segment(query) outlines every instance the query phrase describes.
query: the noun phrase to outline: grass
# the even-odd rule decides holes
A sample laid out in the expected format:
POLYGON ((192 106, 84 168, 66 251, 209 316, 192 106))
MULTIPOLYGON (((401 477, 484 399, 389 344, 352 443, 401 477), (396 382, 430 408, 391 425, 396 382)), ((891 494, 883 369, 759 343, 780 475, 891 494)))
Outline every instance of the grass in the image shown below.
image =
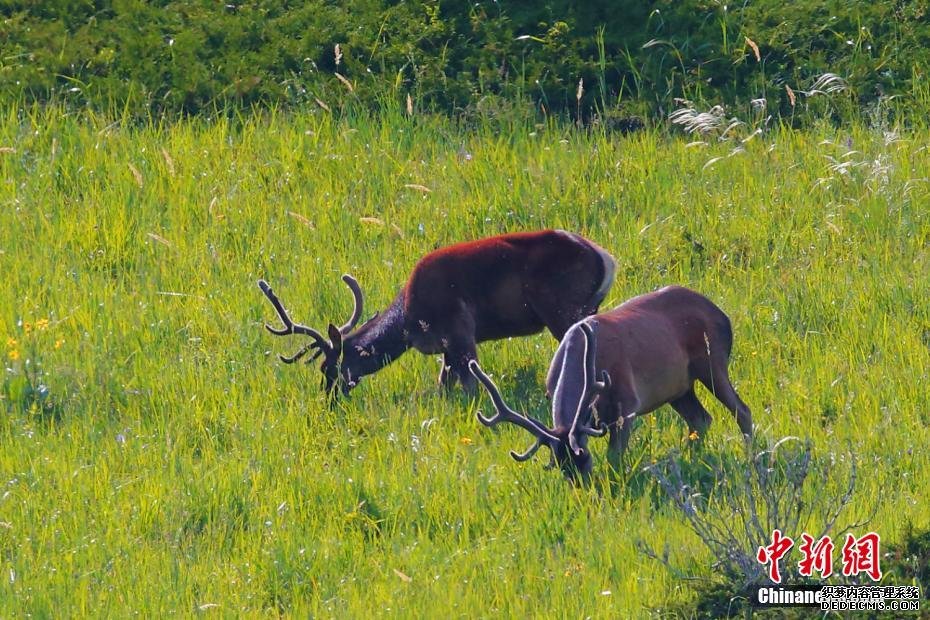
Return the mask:
MULTIPOLYGON (((507 454, 527 441, 517 428, 490 433, 473 418, 480 401, 442 397, 435 385, 438 361, 412 352, 367 381, 334 411, 327 408, 314 368, 282 366, 275 354, 296 349, 260 329, 274 314, 254 283, 268 278, 296 319, 314 325, 345 320, 352 300, 338 275, 353 272, 366 292, 366 316, 389 302, 419 256, 442 244, 513 230, 559 227, 581 232, 612 251, 619 273, 605 307, 671 282, 693 287, 717 302, 734 321, 735 342, 731 374, 763 437, 809 437, 822 460, 853 451, 860 461, 860 481, 847 521, 862 518, 880 503, 870 527, 894 542, 907 526, 930 526, 930 430, 930 157, 925 129, 894 135, 867 126, 769 131, 744 144, 645 131, 623 137, 553 125, 461 128, 434 118, 364 117, 338 121, 323 113, 137 126, 48 110, 5 109, 0 120, 0 251, 0 343, 5 360, 0 418, 0 615, 254 614, 260 612, 336 617, 474 615, 641 616, 692 601, 695 590, 635 548, 640 538, 701 578, 714 578, 713 559, 640 468, 687 444, 685 427, 668 407, 643 420, 634 433, 619 484, 608 482, 603 441, 595 441, 596 479, 591 489, 572 489, 538 460, 519 466, 507 454)), ((555 341, 543 335, 482 345, 478 355, 514 404, 542 418, 547 411, 540 387, 555 341)), ((737 426, 708 394, 701 396, 716 419, 702 450, 709 455, 738 453, 737 426)), ((842 487, 843 475, 810 492, 842 487)))

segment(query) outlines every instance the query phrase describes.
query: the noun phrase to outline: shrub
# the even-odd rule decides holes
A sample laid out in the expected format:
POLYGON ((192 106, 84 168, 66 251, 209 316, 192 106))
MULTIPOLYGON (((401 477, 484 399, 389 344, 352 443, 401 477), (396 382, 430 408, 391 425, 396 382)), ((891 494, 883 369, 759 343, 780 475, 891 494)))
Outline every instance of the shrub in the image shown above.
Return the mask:
POLYGON ((84 0, 79 2, 4 0, 2 6, 0 88, 8 102, 58 100, 80 107, 127 109, 134 114, 195 113, 217 109, 312 104, 322 107, 404 105, 408 94, 419 108, 465 112, 490 97, 516 100, 546 113, 563 111, 585 120, 643 111, 664 116, 676 98, 715 103, 738 103, 765 97, 779 115, 794 112, 788 89, 799 90, 827 71, 845 77, 858 104, 865 104, 895 95, 928 96, 922 84, 930 47, 930 25, 924 3, 912 0, 890 3, 852 2, 841 5, 814 0, 792 3, 763 0, 734 7, 704 0, 588 3, 582 9, 570 2, 530 3, 491 2, 445 3, 428 0, 400 3, 366 0, 343 3, 232 0, 222 3, 199 1, 84 0))
MULTIPOLYGON (((766 567, 757 560, 757 550, 770 542, 773 530, 778 529, 792 537, 805 530, 817 540, 828 534, 837 540, 842 534, 867 522, 872 517, 837 530, 838 520, 853 498, 857 477, 855 458, 851 454, 829 459, 814 459, 811 442, 797 443, 797 438, 787 437, 756 453, 748 447, 743 459, 709 457, 696 463, 687 463, 674 454, 646 468, 666 493, 672 504, 715 558, 716 579, 699 583, 697 587, 700 597, 698 607, 701 617, 728 616, 746 606, 746 595, 750 587, 769 583, 766 567), (848 479, 841 491, 832 496, 829 492, 840 462, 849 461, 850 470, 848 479)), ((668 550, 658 553, 641 540, 637 546, 647 555, 662 562, 680 577, 687 577, 669 561, 668 550)), ((781 573, 786 583, 804 583, 796 562, 781 561, 781 573)))

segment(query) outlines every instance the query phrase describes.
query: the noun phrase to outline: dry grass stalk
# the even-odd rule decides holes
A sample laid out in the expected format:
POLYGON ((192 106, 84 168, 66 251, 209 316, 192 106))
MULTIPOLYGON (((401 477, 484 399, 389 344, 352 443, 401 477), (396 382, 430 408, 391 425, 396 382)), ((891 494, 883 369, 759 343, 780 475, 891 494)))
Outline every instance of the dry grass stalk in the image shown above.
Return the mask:
POLYGON ((417 184, 405 184, 404 187, 409 189, 413 189, 425 193, 431 193, 431 189, 423 185, 417 184))
POLYGON ((218 197, 214 196, 211 200, 208 206, 208 213, 217 220, 221 220, 225 218, 225 214, 215 212, 215 208, 218 203, 218 197))
POLYGON ((127 163, 128 166, 135 180, 135 181, 139 188, 143 188, 143 178, 141 172, 131 163, 127 163))
POLYGON ((301 214, 294 211, 287 211, 287 214, 306 226, 312 230, 315 230, 315 227, 311 221, 306 217, 301 214))
POLYGON ((162 146, 161 151, 163 157, 170 176, 174 177, 176 173, 175 166, 172 158, 166 149, 162 146))
POLYGON ((350 92, 354 92, 354 88, 351 82, 346 78, 342 75, 336 71, 335 75, 348 89, 350 92))
POLYGON ((758 45, 754 41, 747 37, 745 37, 745 41, 750 47, 753 51, 757 62, 761 62, 760 51, 758 45))
POLYGON ((147 236, 153 240, 167 247, 171 247, 172 244, 168 240, 161 236, 153 232, 146 232, 147 236))

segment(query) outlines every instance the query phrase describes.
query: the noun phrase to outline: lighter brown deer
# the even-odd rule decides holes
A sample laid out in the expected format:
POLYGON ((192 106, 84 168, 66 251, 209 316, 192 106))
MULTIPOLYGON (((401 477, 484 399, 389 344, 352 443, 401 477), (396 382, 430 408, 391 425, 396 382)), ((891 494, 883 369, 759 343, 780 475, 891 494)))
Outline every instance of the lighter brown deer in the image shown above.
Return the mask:
POLYGON ((509 409, 492 381, 473 360, 468 367, 489 392, 498 414, 490 418, 478 414, 479 420, 488 427, 507 420, 531 433, 537 441, 523 454, 511 453, 518 462, 528 460, 542 445, 551 448, 551 464, 557 464, 569 478, 587 477, 593 467, 587 438, 609 433, 608 459, 616 468, 628 442, 633 418, 650 413, 667 402, 683 417, 692 433, 704 434, 713 419, 696 396, 695 383, 700 382, 733 414, 743 435, 752 436, 753 426, 750 410, 734 389, 727 372, 733 340, 731 322, 724 312, 703 295, 676 285, 634 298, 611 310, 579 321, 567 331, 551 362, 546 381, 547 394, 552 400, 552 428, 509 409))

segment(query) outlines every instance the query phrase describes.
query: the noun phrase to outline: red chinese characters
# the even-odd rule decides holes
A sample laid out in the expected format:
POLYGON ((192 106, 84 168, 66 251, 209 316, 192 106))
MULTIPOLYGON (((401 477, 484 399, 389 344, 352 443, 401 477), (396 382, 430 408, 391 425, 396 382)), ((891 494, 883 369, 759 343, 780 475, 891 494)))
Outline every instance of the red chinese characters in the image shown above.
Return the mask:
MULTIPOLYGON (((874 532, 870 532, 858 538, 852 534, 847 535, 841 550, 842 560, 842 575, 848 577, 856 576, 863 573, 876 582, 881 580, 882 574, 880 564, 880 536, 874 532)), ((798 548, 803 557, 798 564, 798 575, 811 578, 816 572, 822 580, 833 574, 833 559, 834 543, 829 535, 817 539, 803 532, 798 548)), ((769 579, 774 583, 781 583, 782 577, 778 563, 790 550, 794 545, 794 541, 775 528, 770 544, 758 548, 757 559, 760 564, 769 566, 769 579)))
POLYGON ((759 547, 757 554, 757 560, 762 564, 770 564, 769 569, 769 577, 772 582, 777 583, 781 583, 781 577, 778 565, 778 561, 793 547, 794 541, 789 537, 784 537, 779 529, 774 529, 772 537, 772 543, 764 547, 759 547))
POLYGON ((833 573, 833 565, 832 556, 834 545, 829 536, 824 536, 815 542, 815 538, 804 532, 799 549, 803 555, 803 559, 799 563, 799 575, 811 577, 815 570, 819 573, 821 578, 826 578, 833 573))
POLYGON ((848 533, 842 549, 842 575, 847 576, 854 576, 864 571, 873 581, 880 581, 882 574, 880 567, 880 556, 879 552, 880 538, 877 533, 871 532, 857 539, 854 535, 848 533))

